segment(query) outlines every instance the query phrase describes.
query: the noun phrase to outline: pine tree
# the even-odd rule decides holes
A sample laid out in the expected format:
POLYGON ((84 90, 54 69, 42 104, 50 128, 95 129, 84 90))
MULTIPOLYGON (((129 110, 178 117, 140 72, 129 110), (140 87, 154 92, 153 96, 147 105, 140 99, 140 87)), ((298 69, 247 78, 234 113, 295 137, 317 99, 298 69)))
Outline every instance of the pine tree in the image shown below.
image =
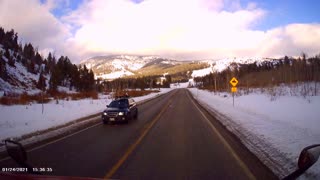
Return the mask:
POLYGON ((17 53, 19 50, 18 38, 18 34, 16 32, 13 37, 13 43, 14 49, 17 53))
POLYGON ((53 56, 51 52, 49 52, 47 59, 48 62, 46 68, 46 73, 52 73, 53 70, 56 64, 56 60, 54 56, 53 56))
POLYGON ((33 47, 30 43, 29 43, 25 45, 23 49, 23 54, 25 58, 29 60, 33 59, 35 55, 35 51, 33 47))
POLYGON ((11 57, 8 49, 5 49, 5 53, 4 56, 8 59, 11 57))
POLYGON ((13 29, 9 31, 8 31, 5 33, 3 43, 2 43, 5 49, 14 49, 15 46, 13 41, 14 37, 14 33, 15 34, 13 29))
POLYGON ((93 69, 91 69, 88 75, 88 91, 90 91, 94 90, 95 83, 94 74, 92 70, 93 69))
POLYGON ((46 80, 43 74, 43 72, 41 72, 39 76, 39 78, 37 84, 37 88, 41 90, 44 90, 46 87, 46 80))
POLYGON ((51 73, 51 77, 49 81, 49 88, 52 90, 57 90, 57 86, 60 85, 61 85, 61 72, 58 66, 56 65, 52 71, 51 73))
POLYGON ((1 26, 0 29, 0 44, 3 44, 4 40, 5 32, 3 28, 1 26))
POLYGON ((36 64, 40 66, 43 62, 43 59, 39 53, 37 51, 36 54, 34 58, 35 65, 36 64))
POLYGON ((81 67, 80 70, 80 79, 79 90, 82 91, 86 91, 88 88, 88 70, 85 64, 82 69, 81 67))
MULTIPOLYGON (((7 80, 8 77, 6 69, 6 62, 4 61, 2 51, 0 51, 0 78, 4 79, 2 80, 7 80)), ((0 30, 1 32, 1 28, 0 30)))
POLYGON ((58 78, 59 85, 65 86, 64 80, 67 78, 67 73, 65 67, 65 61, 64 63, 65 59, 64 56, 61 56, 58 60, 56 67, 58 70, 59 68, 58 72, 59 70, 59 75, 57 76, 58 78))
POLYGON ((73 87, 77 89, 79 92, 80 88, 79 90, 80 78, 80 74, 77 66, 73 64, 70 72, 71 76, 70 85, 69 89, 71 90, 72 88, 73 87))

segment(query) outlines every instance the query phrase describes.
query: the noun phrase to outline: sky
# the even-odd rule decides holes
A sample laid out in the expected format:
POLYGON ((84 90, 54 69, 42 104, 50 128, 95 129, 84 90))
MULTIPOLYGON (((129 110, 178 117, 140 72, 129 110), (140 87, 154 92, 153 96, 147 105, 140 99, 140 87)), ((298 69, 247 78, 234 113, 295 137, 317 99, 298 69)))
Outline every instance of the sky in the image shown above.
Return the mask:
POLYGON ((14 29, 18 34, 20 43, 31 42, 45 57, 48 52, 52 52, 57 56, 64 55, 69 57, 75 64, 94 56, 117 54, 146 55, 155 55, 179 60, 216 59, 231 57, 268 57, 299 56, 303 52, 310 56, 313 56, 320 53, 320 14, 317 9, 320 5, 320 1, 314 0, 273 0, 267 1, 257 0, 129 0, 0 0, 0 26, 7 30, 14 29))

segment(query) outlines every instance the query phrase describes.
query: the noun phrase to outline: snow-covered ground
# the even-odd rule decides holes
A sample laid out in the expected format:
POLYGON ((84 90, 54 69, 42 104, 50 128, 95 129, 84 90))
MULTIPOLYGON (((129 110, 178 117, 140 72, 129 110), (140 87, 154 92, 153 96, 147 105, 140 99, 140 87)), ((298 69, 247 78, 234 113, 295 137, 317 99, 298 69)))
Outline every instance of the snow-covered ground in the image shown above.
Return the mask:
MULTIPOLYGON (((296 169, 298 157, 302 149, 307 146, 320 143, 320 96, 311 96, 306 99, 302 97, 292 96, 283 96, 279 97, 275 100, 271 101, 269 95, 261 93, 252 93, 248 95, 235 96, 235 106, 233 106, 232 96, 228 93, 215 94, 204 90, 200 90, 193 88, 190 90, 195 98, 206 107, 217 114, 220 121, 231 131, 236 134, 247 147, 253 152, 281 178, 296 169)), ((320 179, 320 162, 312 166, 302 178, 313 179, 320 179)))
POLYGON ((121 77, 133 75, 133 73, 127 70, 123 69, 123 70, 113 72, 108 74, 97 75, 96 74, 95 79, 101 78, 102 79, 112 79, 121 78, 121 77))
MULTIPOLYGON (((97 100, 87 99, 79 100, 75 101, 59 100, 58 102, 54 100, 48 104, 44 104, 44 113, 42 114, 42 104, 20 105, 8 106, 0 105, 0 112, 1 116, 0 123, 0 141, 7 138, 15 137, 19 137, 23 135, 42 130, 45 130, 49 128, 59 126, 83 117, 101 112, 105 109, 107 104, 111 102, 110 96, 102 95, 97 100)), ((167 93, 173 89, 160 89, 160 93, 154 93, 144 96, 133 98, 138 102, 154 97, 160 94, 167 93)))
POLYGON ((213 72, 213 68, 211 67, 206 68, 197 70, 193 70, 192 74, 190 75, 193 77, 200 77, 205 76, 213 72))
MULTIPOLYGON (((0 92, 9 92, 21 94, 24 92, 28 92, 30 94, 35 94, 40 92, 40 90, 34 87, 33 86, 33 82, 37 82, 39 78, 39 74, 37 75, 31 73, 27 71, 25 67, 19 62, 15 61, 15 67, 10 66, 7 62, 6 67, 7 75, 13 78, 11 79, 15 82, 14 85, 11 84, 1 78, 0 79, 0 92)), ((6 57, 2 58, 6 61, 8 61, 6 57)))

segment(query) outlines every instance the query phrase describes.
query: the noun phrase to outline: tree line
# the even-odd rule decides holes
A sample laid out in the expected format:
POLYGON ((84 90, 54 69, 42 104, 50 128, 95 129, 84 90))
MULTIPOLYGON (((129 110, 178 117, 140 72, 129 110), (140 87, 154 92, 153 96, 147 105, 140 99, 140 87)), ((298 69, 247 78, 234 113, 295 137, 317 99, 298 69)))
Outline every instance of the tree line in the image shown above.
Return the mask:
POLYGON ((231 86, 229 82, 232 77, 236 77, 239 81, 237 86, 244 89, 255 88, 262 88, 267 87, 278 86, 282 84, 288 85, 300 83, 305 82, 309 82, 308 85, 313 84, 313 95, 317 95, 317 84, 320 80, 320 54, 313 57, 309 57, 303 52, 299 58, 294 58, 286 56, 280 59, 273 59, 268 61, 260 62, 261 63, 256 62, 251 64, 243 64, 233 63, 226 69, 221 72, 214 72, 210 74, 203 77, 198 77, 194 79, 197 86, 207 89, 218 91, 230 91, 230 86, 231 86))
POLYGON ((77 91, 91 91, 95 89, 94 73, 85 66, 78 66, 71 63, 70 59, 66 56, 61 56, 57 59, 51 51, 46 58, 42 57, 37 49, 30 43, 23 44, 18 42, 18 35, 13 29, 9 31, 5 31, 1 26, 0 29, 0 48, 4 50, 0 50, 0 77, 5 81, 11 80, 7 72, 7 65, 15 67, 16 61, 20 63, 25 67, 27 71, 33 74, 39 75, 39 78, 35 85, 38 89, 44 90, 47 89, 51 91, 56 91, 59 86, 64 86, 77 91))
POLYGON ((100 82, 96 83, 99 84, 99 91, 117 91, 127 89, 139 89, 144 90, 148 88, 152 89, 155 88, 169 88, 171 83, 172 83, 172 79, 170 75, 166 75, 165 77, 158 75, 154 75, 156 76, 145 76, 134 78, 119 78, 111 81, 107 81, 97 80, 102 82, 100 82))

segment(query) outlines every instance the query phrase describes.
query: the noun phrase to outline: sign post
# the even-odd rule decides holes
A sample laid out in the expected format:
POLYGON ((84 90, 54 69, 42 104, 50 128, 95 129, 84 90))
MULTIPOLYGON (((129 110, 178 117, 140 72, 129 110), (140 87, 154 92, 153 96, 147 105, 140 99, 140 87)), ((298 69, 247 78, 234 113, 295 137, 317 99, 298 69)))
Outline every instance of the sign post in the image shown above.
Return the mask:
POLYGON ((236 85, 238 84, 238 80, 234 77, 230 80, 230 84, 232 85, 231 90, 233 97, 233 108, 234 106, 234 93, 237 92, 237 88, 236 85))

